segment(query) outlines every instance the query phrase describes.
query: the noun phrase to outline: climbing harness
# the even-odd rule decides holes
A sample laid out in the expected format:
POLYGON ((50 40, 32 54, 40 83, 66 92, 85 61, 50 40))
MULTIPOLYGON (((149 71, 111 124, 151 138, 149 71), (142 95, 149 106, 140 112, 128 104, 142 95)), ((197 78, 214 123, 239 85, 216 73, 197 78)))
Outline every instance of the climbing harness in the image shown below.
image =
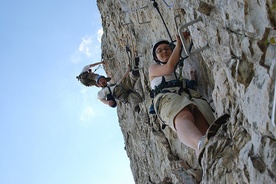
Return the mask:
POLYGON ((188 87, 187 86, 183 87, 183 81, 179 80, 180 79, 173 80, 166 82, 164 76, 162 76, 162 82, 157 86, 156 86, 154 90, 152 90, 151 89, 150 96, 152 100, 151 107, 150 105, 149 112, 150 114, 154 114, 158 116, 158 117, 162 123, 162 128, 163 130, 166 126, 166 123, 163 121, 158 112, 160 102, 163 97, 163 95, 159 96, 156 102, 156 106, 154 106, 153 100, 158 94, 173 93, 177 94, 181 96, 181 95, 184 90, 186 94, 188 94, 189 101, 190 100, 192 100, 193 96, 192 96, 190 91, 188 87), (167 89, 170 88, 172 89, 167 89))
POLYGON ((153 101, 154 97, 161 93, 175 93, 179 95, 181 95, 182 91, 186 89, 182 87, 184 86, 183 85, 182 81, 178 80, 173 80, 166 82, 164 76, 162 76, 162 81, 159 85, 155 87, 155 89, 151 91, 150 96, 152 99, 152 103, 150 107, 149 112, 151 114, 156 114, 161 122, 162 122, 162 128, 163 130, 166 126, 165 122, 162 119, 159 114, 160 113, 155 113, 158 111, 159 105, 160 102, 163 96, 161 96, 157 99, 156 106, 156 107, 154 106, 153 101), (175 89, 172 91, 167 88, 175 88, 173 87, 178 87, 178 90, 175 89))
POLYGON ((133 90, 126 90, 123 86, 119 85, 118 86, 115 82, 114 84, 109 84, 105 87, 108 88, 109 92, 106 97, 106 100, 112 100, 114 102, 113 106, 110 106, 114 108, 118 105, 117 104, 116 100, 118 100, 125 104, 126 104, 129 102, 119 98, 124 94, 128 94, 134 92, 133 90), (119 92, 121 93, 117 94, 114 92, 118 92, 117 87, 118 89, 120 88, 119 92), (112 87, 115 86, 115 88, 114 88, 112 93, 111 88, 112 87))

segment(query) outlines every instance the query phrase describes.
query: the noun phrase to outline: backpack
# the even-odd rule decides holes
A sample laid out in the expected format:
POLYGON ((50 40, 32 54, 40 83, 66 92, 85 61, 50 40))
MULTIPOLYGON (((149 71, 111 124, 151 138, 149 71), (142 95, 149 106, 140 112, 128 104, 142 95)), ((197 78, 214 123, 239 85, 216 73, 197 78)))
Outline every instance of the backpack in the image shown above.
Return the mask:
POLYGON ((82 84, 88 87, 91 86, 97 86, 96 83, 96 79, 98 75, 99 74, 97 74, 90 72, 86 72, 88 71, 81 73, 80 75, 76 77, 82 84))

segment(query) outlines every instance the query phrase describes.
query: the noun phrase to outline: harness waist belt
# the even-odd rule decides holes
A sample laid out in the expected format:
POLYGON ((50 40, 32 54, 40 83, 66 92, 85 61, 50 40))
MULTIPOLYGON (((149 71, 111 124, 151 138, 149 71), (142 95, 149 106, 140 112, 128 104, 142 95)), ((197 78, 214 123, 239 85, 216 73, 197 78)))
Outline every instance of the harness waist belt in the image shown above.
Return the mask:
POLYGON ((182 81, 178 80, 175 80, 167 82, 167 84, 165 88, 176 87, 182 87, 183 84, 182 81))
POLYGON ((154 93, 154 97, 155 96, 161 92, 164 93, 164 91, 168 91, 163 89, 167 88, 178 87, 182 88, 183 86, 183 85, 182 81, 178 80, 173 80, 171 81, 167 81, 169 82, 162 83, 155 87, 154 91, 153 89, 154 93))

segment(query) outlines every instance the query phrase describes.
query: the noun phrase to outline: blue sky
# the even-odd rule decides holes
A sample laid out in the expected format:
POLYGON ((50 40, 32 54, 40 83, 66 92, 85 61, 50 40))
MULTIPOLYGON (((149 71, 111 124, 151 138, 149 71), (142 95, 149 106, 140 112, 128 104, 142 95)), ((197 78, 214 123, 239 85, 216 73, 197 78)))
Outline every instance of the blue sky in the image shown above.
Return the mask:
MULTIPOLYGON (((1 102, 0 131, 0 184, 130 184, 134 183, 130 169, 128 158, 125 151, 123 137, 118 122, 116 110, 108 107, 96 99, 98 88, 88 88, 80 84, 75 78, 85 65, 101 61, 100 39, 102 33, 100 16, 95 0, 64 1, 58 0, 28 1, 10 0, 1 2, 0 11, 0 47, 1 51, 0 58, 1 102)), ((101 74, 105 74, 101 67, 97 72, 101 74)))

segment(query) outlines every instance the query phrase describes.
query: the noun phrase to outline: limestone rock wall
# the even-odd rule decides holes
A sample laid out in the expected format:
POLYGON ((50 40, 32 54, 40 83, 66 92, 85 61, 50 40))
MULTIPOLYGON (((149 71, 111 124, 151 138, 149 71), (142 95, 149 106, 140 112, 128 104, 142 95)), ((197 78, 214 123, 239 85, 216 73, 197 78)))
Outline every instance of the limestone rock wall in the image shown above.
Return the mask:
POLYGON ((106 61, 105 71, 116 83, 125 72, 128 64, 133 62, 135 56, 140 58, 140 71, 141 77, 137 84, 136 88, 143 96, 145 100, 140 106, 141 110, 138 114, 127 104, 119 103, 117 110, 120 124, 125 142, 125 148, 131 163, 131 168, 135 182, 139 184, 156 183, 205 183, 276 183, 276 133, 275 122, 272 122, 272 113, 275 83, 276 67, 276 46, 273 41, 276 36, 276 0, 176 0, 155 0, 172 37, 177 33, 177 29, 182 25, 201 17, 202 21, 188 27, 194 44, 194 50, 209 45, 206 49, 186 59, 183 73, 187 76, 190 69, 195 69, 198 75, 199 83, 199 90, 212 105, 215 110, 216 117, 226 113, 231 115, 229 123, 221 128, 215 137, 209 141, 203 159, 203 167, 198 166, 194 151, 184 145, 177 139, 177 135, 168 128, 162 129, 161 124, 157 117, 148 113, 151 100, 149 94, 150 90, 147 69, 153 61, 151 53, 152 43, 161 38, 170 39, 160 16, 150 0, 97 0, 102 19, 104 34, 102 38, 102 49, 103 57, 106 61), (126 52, 126 45, 132 53, 126 52))

